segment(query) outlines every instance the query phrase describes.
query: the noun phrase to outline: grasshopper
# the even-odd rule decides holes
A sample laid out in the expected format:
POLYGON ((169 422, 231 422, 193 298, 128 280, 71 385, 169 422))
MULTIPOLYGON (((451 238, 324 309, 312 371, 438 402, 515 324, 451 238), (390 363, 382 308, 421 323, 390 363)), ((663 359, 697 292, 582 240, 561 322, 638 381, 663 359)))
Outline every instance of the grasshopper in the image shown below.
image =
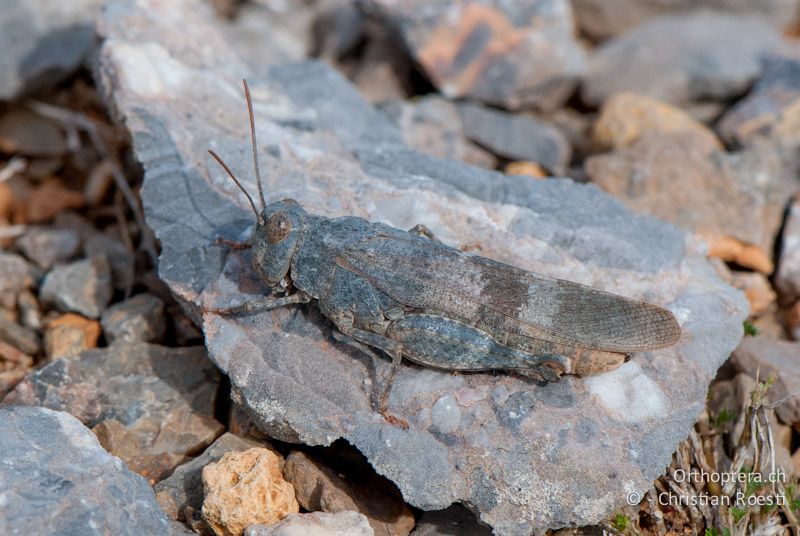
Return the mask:
POLYGON ((243 82, 250 122, 252 152, 261 210, 218 154, 208 151, 247 197, 257 223, 248 243, 231 245, 253 249, 252 266, 263 283, 284 295, 280 297, 263 297, 213 312, 235 314, 269 310, 287 305, 314 302, 343 335, 368 347, 380 349, 392 357, 392 366, 379 399, 379 412, 392 422, 402 423, 387 413, 387 401, 397 369, 403 358, 427 367, 456 371, 511 370, 544 381, 553 381, 565 374, 585 375, 611 370, 622 364, 632 352, 652 350, 674 345, 682 330, 668 309, 564 280, 548 277, 450 247, 437 240, 422 224, 408 231, 356 217, 326 218, 309 213, 294 200, 286 199, 266 205, 259 171, 253 108, 247 82, 243 82))

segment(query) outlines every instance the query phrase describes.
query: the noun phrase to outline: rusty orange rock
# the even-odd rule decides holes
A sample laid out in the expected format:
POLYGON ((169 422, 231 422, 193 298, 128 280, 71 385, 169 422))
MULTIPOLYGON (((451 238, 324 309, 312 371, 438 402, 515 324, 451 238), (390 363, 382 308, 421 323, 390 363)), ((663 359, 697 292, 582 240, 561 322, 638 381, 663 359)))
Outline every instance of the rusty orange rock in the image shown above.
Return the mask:
POLYGON ((220 536, 240 536, 246 527, 253 524, 272 524, 292 513, 300 512, 293 485, 283 479, 283 458, 266 448, 256 447, 243 451, 226 453, 218 462, 211 463, 203 468, 202 477, 205 497, 202 508, 202 516, 215 533, 220 536))
POLYGON ((767 253, 755 245, 748 244, 730 236, 702 236, 708 243, 708 255, 729 262, 734 262, 744 267, 752 269, 764 274, 771 274, 774 269, 774 263, 767 253))
POLYGON ((594 126, 592 134, 593 138, 600 146, 615 149, 629 146, 647 132, 652 130, 668 133, 691 131, 696 134, 696 139, 707 152, 723 148, 721 142, 711 130, 677 107, 647 96, 622 91, 610 97, 603 105, 600 116, 594 126))
POLYGON ((86 350, 96 347, 101 331, 100 323, 96 320, 91 320, 74 313, 67 313, 50 322, 46 328, 44 338, 45 352, 49 359, 55 359, 76 356, 86 350))
POLYGON ((365 0, 363 4, 388 26, 397 29, 406 46, 434 84, 448 97, 468 97, 510 109, 529 107, 550 110, 555 109, 569 97, 585 67, 585 53, 576 38, 570 3, 560 0, 552 0, 546 9, 498 2, 452 2, 448 0, 365 0))

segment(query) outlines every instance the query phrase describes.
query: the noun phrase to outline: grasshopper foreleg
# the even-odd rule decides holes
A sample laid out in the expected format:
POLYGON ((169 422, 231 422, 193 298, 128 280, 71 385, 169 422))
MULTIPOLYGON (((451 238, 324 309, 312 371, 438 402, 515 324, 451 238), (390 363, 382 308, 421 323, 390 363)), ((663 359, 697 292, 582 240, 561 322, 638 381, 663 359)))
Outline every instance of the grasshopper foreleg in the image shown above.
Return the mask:
POLYGON ((251 248, 252 244, 248 242, 239 242, 225 238, 219 237, 214 240, 214 245, 223 245, 229 247, 232 251, 237 251, 251 248))
POLYGON ((279 298, 273 298, 263 297, 248 301, 235 306, 221 308, 209 309, 210 312, 226 315, 261 312, 292 304, 300 304, 310 302, 310 297, 303 292, 298 291, 291 295, 279 298))

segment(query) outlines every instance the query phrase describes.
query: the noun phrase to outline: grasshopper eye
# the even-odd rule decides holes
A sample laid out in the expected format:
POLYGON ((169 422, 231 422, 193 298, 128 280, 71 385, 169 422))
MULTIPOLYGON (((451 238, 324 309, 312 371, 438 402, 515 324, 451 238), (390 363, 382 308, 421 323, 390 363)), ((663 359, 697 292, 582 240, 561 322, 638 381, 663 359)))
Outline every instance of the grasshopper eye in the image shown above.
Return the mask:
POLYGON ((272 244, 276 244, 287 238, 292 229, 292 225, 288 215, 284 212, 277 212, 270 216, 267 222, 266 228, 268 241, 272 244))

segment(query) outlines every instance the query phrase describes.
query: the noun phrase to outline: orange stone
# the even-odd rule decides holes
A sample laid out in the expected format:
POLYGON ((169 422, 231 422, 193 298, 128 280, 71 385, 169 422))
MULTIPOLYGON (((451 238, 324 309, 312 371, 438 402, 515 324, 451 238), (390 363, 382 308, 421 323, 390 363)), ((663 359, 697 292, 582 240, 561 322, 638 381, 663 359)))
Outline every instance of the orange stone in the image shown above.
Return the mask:
POLYGON ((506 165, 503 171, 506 175, 524 175, 536 178, 543 178, 547 177, 547 173, 545 171, 538 163, 531 161, 515 161, 506 165))
POLYGON ((49 359, 54 359, 77 356, 82 352, 96 347, 101 331, 100 321, 88 319, 75 313, 67 313, 50 322, 47 326, 44 335, 45 352, 49 359))
POLYGON ((227 452, 219 461, 211 463, 203 468, 202 477, 205 498, 202 507, 202 517, 218 536, 240 536, 246 527, 255 524, 273 524, 290 514, 299 512, 299 505, 295 497, 294 487, 283 478, 283 458, 269 449, 257 447, 242 451, 227 452))

